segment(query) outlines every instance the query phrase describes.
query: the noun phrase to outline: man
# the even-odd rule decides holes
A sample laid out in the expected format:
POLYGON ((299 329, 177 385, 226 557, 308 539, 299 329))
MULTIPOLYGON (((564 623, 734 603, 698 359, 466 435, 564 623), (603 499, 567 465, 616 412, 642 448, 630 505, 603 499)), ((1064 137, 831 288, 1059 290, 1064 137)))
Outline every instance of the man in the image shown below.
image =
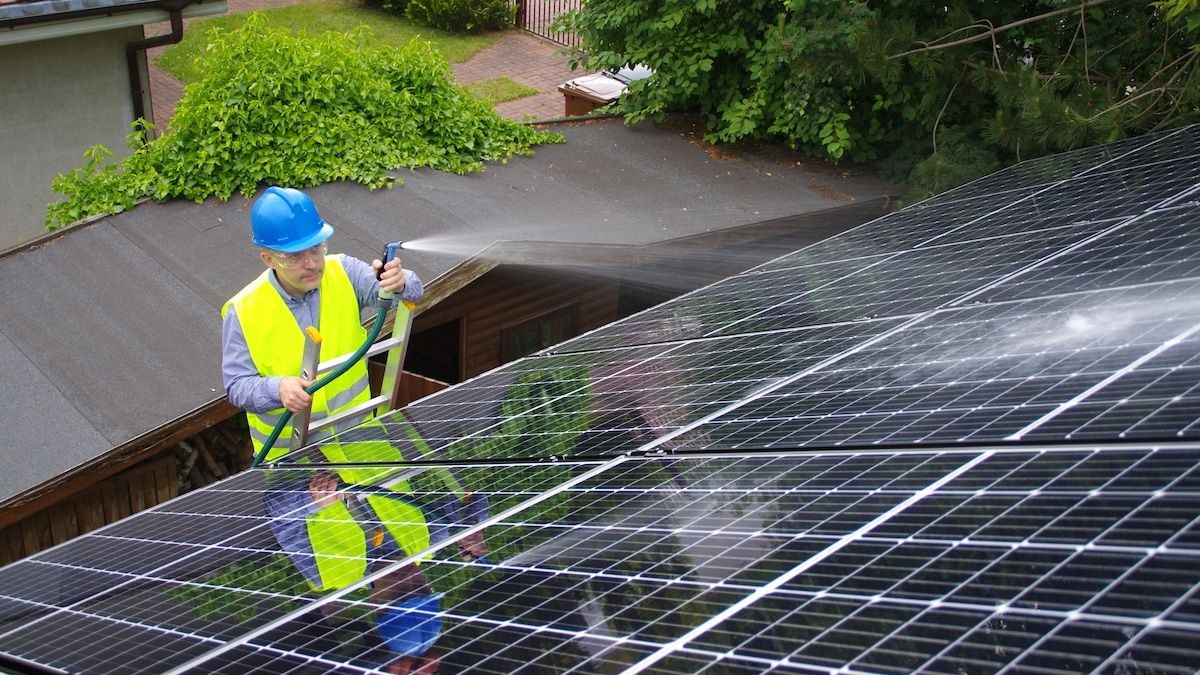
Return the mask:
MULTIPOLYGON (((246 410, 256 455, 286 410, 298 413, 311 404, 313 421, 349 408, 370 398, 365 361, 361 361, 311 396, 304 390, 314 382, 299 378, 306 327, 315 326, 322 336, 322 361, 355 351, 367 337, 361 323, 361 308, 377 305, 379 290, 392 291, 399 300, 416 301, 423 293, 422 281, 396 259, 384 266, 378 259, 369 264, 347 255, 327 255, 326 240, 334 233, 333 227, 321 218, 307 194, 292 188, 269 187, 251 209, 252 239, 267 270, 223 305, 222 370, 225 389, 231 404, 246 410)), ((284 454, 286 447, 273 447, 268 460, 284 454)), ((346 429, 362 421, 361 417, 337 425, 346 429)), ((286 427, 279 437, 288 438, 292 430, 286 427)))

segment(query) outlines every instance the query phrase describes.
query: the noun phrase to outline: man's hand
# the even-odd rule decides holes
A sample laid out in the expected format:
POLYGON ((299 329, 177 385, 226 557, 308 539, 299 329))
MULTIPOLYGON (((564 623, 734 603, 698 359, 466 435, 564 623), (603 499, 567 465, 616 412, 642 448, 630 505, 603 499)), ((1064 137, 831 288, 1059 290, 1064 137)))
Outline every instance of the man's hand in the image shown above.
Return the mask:
POLYGON ((313 384, 314 380, 305 380, 298 377, 284 377, 280 380, 279 391, 279 398, 286 409, 294 413, 301 412, 311 404, 312 398, 304 389, 313 384))
POLYGON ((465 537, 459 541, 459 547, 460 557, 465 561, 472 561, 486 556, 487 552, 487 547, 484 538, 483 532, 479 531, 465 537))
POLYGON ((401 262, 399 258, 395 258, 384 265, 378 260, 372 261, 372 266, 379 275, 380 290, 389 291, 397 294, 403 291, 406 285, 404 271, 401 262), (380 275, 379 272, 381 265, 383 270, 380 275))
POLYGON ((318 509, 322 509, 337 501, 345 501, 346 493, 338 491, 339 483, 338 477, 328 472, 317 472, 309 479, 309 493, 318 509))

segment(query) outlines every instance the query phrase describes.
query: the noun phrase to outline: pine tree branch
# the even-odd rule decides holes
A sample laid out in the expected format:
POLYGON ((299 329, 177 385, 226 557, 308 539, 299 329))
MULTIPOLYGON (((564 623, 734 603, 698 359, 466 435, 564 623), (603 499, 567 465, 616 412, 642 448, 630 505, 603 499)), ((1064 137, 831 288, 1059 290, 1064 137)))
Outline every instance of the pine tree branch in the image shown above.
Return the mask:
MULTIPOLYGON (((990 38, 994 40, 996 35, 1019 26, 1040 21, 1064 14, 1079 11, 1110 2, 1115 0, 1085 0, 1078 6, 1067 7, 1009 23, 999 27, 990 29, 985 32, 971 37, 939 44, 938 40, 945 39, 946 35, 925 46, 889 56, 888 59, 895 59, 918 53, 939 50, 971 43, 990 38)), ((971 24, 976 28, 978 24, 971 24)))
POLYGON ((1074 48, 1076 42, 1079 37, 1084 25, 1084 19, 1082 11, 1080 14, 1080 19, 1072 36, 1071 40, 1063 54, 1063 58, 1060 60, 1058 68, 1061 69, 1068 61, 1074 48))
POLYGON ((1107 108, 1088 118, 1083 118, 1083 122, 1088 123, 1092 122, 1107 114, 1119 109, 1147 96, 1156 96, 1160 98, 1169 92, 1172 85, 1185 73, 1192 67, 1200 56, 1200 52, 1194 51, 1177 59, 1167 66, 1168 68, 1178 63, 1182 60, 1183 64, 1164 84, 1141 92, 1107 108))
POLYGON ((1083 35, 1083 62, 1085 79, 1090 80, 1090 71, 1088 55, 1088 44, 1085 15, 1084 11, 1085 7, 1083 1, 1081 0, 1079 19, 1079 25, 1083 35))
POLYGON ((960 71, 959 76, 956 81, 942 106, 934 123, 932 135, 933 155, 937 155, 937 133, 940 121, 957 88, 961 82, 965 73, 965 68, 960 71))

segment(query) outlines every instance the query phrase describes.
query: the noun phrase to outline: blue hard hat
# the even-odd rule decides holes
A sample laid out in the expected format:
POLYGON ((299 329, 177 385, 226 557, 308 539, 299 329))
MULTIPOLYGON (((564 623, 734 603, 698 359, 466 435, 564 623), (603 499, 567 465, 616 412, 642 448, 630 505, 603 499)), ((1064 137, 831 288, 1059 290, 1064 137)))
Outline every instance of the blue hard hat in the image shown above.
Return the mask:
POLYGON ((418 595, 397 604, 388 606, 380 610, 376 618, 376 628, 390 650, 400 656, 419 656, 425 653, 437 640, 441 631, 440 608, 440 595, 418 595))
POLYGON ((333 233, 333 227, 321 218, 312 200, 303 192, 296 189, 271 186, 254 203, 250 215, 254 245, 283 252, 298 252, 312 247, 328 239, 333 233))

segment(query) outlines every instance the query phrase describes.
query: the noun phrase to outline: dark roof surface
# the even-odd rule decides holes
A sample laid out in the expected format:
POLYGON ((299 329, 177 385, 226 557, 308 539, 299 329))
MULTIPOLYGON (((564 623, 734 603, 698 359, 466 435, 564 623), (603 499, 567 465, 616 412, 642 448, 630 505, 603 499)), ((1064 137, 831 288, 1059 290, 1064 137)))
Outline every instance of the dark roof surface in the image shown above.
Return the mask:
MULTIPOLYGON (((0 501, 9 499, 224 396, 219 373, 219 306, 262 269, 248 241, 248 199, 237 196, 227 202, 145 204, 131 211, 97 221, 37 247, 0 258, 0 353, 5 381, 14 394, 0 403, 0 424, 6 431, 0 479, 0 501)), ((632 128, 611 120, 558 126, 568 143, 539 148, 537 153, 465 177, 430 171, 403 172, 404 185, 374 192, 356 184, 328 184, 309 190, 323 216, 337 227, 330 249, 370 259, 384 242, 453 234, 467 237, 453 252, 406 251, 404 261, 429 283, 495 240, 520 240, 641 244, 831 208, 885 196, 892 186, 874 178, 804 171, 772 160, 749 158, 718 160, 677 133, 643 124, 632 128)))
POLYGON ((83 13, 100 13, 130 11, 162 5, 162 0, 0 0, 0 21, 22 19, 37 17, 54 17, 72 15, 83 13))

